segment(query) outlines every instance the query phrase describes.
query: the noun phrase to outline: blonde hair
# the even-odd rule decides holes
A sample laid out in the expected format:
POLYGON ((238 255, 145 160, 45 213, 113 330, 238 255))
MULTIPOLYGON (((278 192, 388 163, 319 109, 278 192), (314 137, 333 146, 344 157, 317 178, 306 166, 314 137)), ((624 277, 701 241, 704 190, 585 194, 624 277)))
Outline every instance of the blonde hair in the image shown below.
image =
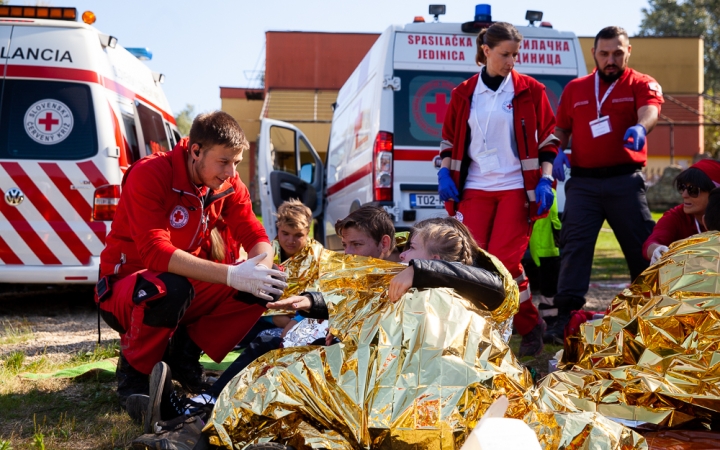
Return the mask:
POLYGON ((284 202, 278 208, 276 216, 277 217, 276 224, 278 228, 282 226, 287 226, 293 229, 309 229, 312 219, 312 212, 310 209, 297 199, 291 199, 284 202))
POLYGON ((214 260, 220 262, 224 261, 226 254, 225 249, 225 245, 224 241, 217 228, 213 228, 210 233, 211 243, 211 255, 214 260))
POLYGON ((460 262, 467 265, 473 264, 479 252, 479 247, 467 227, 456 219, 451 217, 429 219, 416 223, 411 230, 408 242, 419 238, 428 254, 439 256, 443 260, 453 262, 460 262))

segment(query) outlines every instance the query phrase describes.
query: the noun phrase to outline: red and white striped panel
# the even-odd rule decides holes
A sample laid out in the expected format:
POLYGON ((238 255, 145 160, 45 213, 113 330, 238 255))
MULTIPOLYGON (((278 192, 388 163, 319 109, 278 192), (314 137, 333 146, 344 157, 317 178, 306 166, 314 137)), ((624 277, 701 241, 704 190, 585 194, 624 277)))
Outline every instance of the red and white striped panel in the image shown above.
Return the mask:
POLYGON ((104 247, 107 226, 105 222, 91 222, 94 189, 109 182, 92 161, 78 163, 67 161, 58 162, 6 161, 0 163, 0 259, 2 264, 47 265, 88 265, 92 256, 98 256, 104 247), (4 200, 6 191, 16 187, 23 192, 25 200, 17 206, 10 205, 4 200))

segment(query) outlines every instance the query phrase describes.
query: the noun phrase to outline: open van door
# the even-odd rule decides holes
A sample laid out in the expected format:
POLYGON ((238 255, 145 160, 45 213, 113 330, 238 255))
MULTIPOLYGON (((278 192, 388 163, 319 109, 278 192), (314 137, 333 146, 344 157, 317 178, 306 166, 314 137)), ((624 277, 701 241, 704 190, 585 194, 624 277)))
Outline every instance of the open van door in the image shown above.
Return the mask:
POLYGON ((324 166, 318 154, 303 133, 297 127, 285 122, 269 119, 262 119, 258 148, 258 168, 259 190, 263 223, 267 233, 271 239, 277 235, 275 214, 278 208, 285 200, 298 199, 312 210, 314 218, 322 215, 324 204, 323 192, 324 184, 324 166))

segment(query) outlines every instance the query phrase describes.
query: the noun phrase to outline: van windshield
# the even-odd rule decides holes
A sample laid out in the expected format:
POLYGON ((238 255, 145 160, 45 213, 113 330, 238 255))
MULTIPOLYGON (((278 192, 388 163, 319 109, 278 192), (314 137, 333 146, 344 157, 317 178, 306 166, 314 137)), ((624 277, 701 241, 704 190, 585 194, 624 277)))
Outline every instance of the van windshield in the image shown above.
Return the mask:
MULTIPOLYGON (((453 88, 474 74, 463 72, 443 72, 396 70, 394 75, 401 78, 401 89, 395 92, 394 106, 395 112, 394 137, 396 145, 405 146, 438 147, 441 140, 442 125, 449 105, 451 92, 453 88)), ((546 86, 548 98, 554 111, 556 111, 560 95, 566 84, 575 77, 564 75, 531 75, 546 86)))
POLYGON ((94 156, 98 150, 98 142, 95 118, 90 88, 84 84, 64 82, 8 79, 3 82, 0 110, 0 159, 78 160, 94 156))

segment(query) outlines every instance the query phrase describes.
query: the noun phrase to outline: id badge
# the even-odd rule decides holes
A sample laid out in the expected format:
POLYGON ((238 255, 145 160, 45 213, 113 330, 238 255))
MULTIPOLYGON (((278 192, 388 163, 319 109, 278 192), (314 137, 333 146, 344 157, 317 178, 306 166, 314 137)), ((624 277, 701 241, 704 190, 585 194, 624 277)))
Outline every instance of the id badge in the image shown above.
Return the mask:
POLYGON ((484 174, 500 168, 500 164, 497 150, 498 149, 494 148, 483 152, 479 154, 479 165, 481 170, 481 174, 484 174))
POLYGON ((611 132, 611 128, 609 118, 609 116, 605 116, 598 119, 589 122, 593 138, 596 138, 603 135, 607 134, 611 132))

